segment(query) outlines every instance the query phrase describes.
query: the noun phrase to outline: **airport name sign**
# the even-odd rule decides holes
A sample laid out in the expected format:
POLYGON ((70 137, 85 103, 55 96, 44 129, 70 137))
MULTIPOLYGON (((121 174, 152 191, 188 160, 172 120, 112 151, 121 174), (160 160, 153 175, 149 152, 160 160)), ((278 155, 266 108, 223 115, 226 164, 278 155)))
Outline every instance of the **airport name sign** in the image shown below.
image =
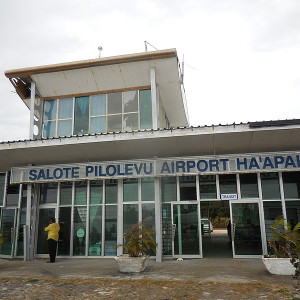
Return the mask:
POLYGON ((24 167, 13 167, 11 170, 11 183, 28 183, 58 181, 83 180, 101 179, 151 177, 195 175, 200 174, 219 174, 242 173, 297 170, 300 170, 300 153, 292 153, 287 152, 283 153, 253 155, 249 154, 221 156, 186 157, 174 158, 156 158, 148 160, 122 161, 83 163, 77 163, 65 165, 32 166, 24 167))

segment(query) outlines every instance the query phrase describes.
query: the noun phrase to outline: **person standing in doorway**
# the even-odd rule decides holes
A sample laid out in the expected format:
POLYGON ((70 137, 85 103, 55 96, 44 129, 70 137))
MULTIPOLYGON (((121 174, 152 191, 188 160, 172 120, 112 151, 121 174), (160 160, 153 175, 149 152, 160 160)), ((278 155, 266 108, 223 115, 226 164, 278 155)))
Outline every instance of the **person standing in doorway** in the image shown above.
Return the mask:
POLYGON ((51 218, 49 224, 45 229, 46 232, 48 232, 48 236, 47 240, 48 244, 48 250, 50 259, 51 260, 46 262, 48 263, 54 263, 55 261, 57 245, 58 240, 59 236, 59 232, 60 228, 59 224, 55 222, 55 218, 51 218))

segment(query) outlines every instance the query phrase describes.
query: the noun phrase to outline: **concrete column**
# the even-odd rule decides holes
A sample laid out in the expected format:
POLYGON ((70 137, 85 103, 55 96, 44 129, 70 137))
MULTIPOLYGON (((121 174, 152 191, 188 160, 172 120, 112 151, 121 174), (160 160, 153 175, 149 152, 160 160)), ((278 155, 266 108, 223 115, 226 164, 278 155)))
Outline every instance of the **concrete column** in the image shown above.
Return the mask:
MULTIPOLYGON (((122 179, 118 179, 118 207, 117 214, 118 212, 117 219, 117 244, 122 244, 124 243, 123 236, 123 181, 122 179)), ((118 256, 123 254, 123 249, 122 247, 118 247, 117 250, 117 254, 118 256)))
POLYGON ((156 74, 155 69, 156 68, 152 67, 150 69, 151 88, 151 92, 152 108, 152 127, 154 130, 158 129, 159 126, 158 121, 158 104, 157 91, 156 78, 156 74))
POLYGON ((30 126, 29 135, 29 139, 33 139, 34 127, 34 113, 35 95, 35 82, 31 82, 31 93, 30 110, 30 126))
POLYGON ((156 262, 162 262, 162 211, 161 200, 160 183, 160 179, 155 177, 154 181, 155 193, 155 219, 156 239, 157 246, 156 253, 156 262))
POLYGON ((27 187, 27 198, 26 217, 26 249, 24 249, 24 260, 29 261, 30 259, 31 238, 31 209, 32 191, 32 184, 28 184, 27 187), (26 254, 26 258, 25 256, 26 254))

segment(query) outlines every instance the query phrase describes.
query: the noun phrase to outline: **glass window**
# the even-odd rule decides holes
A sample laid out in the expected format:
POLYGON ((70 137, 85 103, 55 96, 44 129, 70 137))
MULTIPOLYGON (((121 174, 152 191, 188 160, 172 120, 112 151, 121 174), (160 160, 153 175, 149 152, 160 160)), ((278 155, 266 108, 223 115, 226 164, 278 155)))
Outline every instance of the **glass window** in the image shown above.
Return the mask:
POLYGON ((72 203, 72 182, 62 182, 60 185, 60 205, 71 205, 72 203))
POLYGON ((57 100, 46 100, 48 101, 44 101, 44 122, 47 121, 51 120, 55 120, 56 118, 57 104, 57 100))
MULTIPOLYGON (((264 212, 265 224, 265 228, 267 241, 269 241, 271 239, 272 235, 270 228, 273 223, 278 216, 282 216, 282 209, 281 202, 279 201, 264 201, 263 204, 264 212)), ((273 254, 272 249, 271 249, 268 244, 268 252, 269 254, 273 254)))
POLYGON ((124 114, 123 119, 123 130, 126 131, 137 130, 138 128, 138 114, 136 113, 131 113, 129 114, 124 114))
POLYGON ((86 97, 81 97, 75 98, 75 111, 74 130, 74 134, 77 135, 85 134, 89 132, 89 96, 84 96, 86 97))
MULTIPOLYGON (((23 236, 24 238, 23 231, 23 226, 26 225, 26 221, 27 201, 27 185, 23 183, 22 188, 21 208, 20 213, 20 220, 18 225, 17 240, 17 256, 23 256, 24 254, 24 243, 23 236)), ((1 210, 0 212, 1 214, 1 210)))
POLYGON ((85 181, 78 181, 80 182, 75 182, 75 205, 86 205, 87 203, 87 182, 85 181))
POLYGON ((299 221, 300 223, 300 201, 285 201, 286 207, 287 220, 291 225, 293 228, 299 221))
POLYGON ((282 174, 283 182, 285 199, 299 199, 300 197, 300 172, 285 172, 283 173, 282 174))
POLYGON ((90 224, 89 229, 89 255, 92 256, 99 256, 101 255, 102 243, 102 206, 98 205, 99 206, 91 206, 90 209, 90 216, 89 220, 90 224))
POLYGON ((161 186, 162 198, 162 202, 177 201, 177 196, 176 181, 176 177, 164 177, 162 178, 161 179, 161 186))
POLYGON ((217 199, 216 180, 216 176, 214 175, 201 175, 199 176, 200 192, 200 199, 217 199))
POLYGON ((64 98, 59 100, 59 108, 58 119, 65 119, 72 118, 73 112, 73 99, 71 98, 64 98))
POLYGON ((134 224, 138 223, 138 204, 124 204, 123 207, 123 232, 126 233, 130 227, 134 224))
POLYGON ((100 94, 98 95, 92 95, 91 98, 91 116, 105 115, 106 113, 106 94, 100 94))
POLYGON ((173 239, 172 238, 173 232, 172 223, 172 219, 171 204, 162 204, 162 249, 163 255, 172 255, 172 243, 173 239))
POLYGON ((43 137, 47 138, 50 137, 55 137, 56 135, 56 121, 46 121, 45 123, 44 121, 43 132, 43 137))
MULTIPOLYGON (((20 185, 16 184, 12 185, 9 184, 7 190, 6 206, 18 206, 19 201, 19 197, 20 185)), ((9 183, 9 180, 8 181, 9 183)))
POLYGON ((154 182, 154 178, 142 178, 141 181, 142 197, 142 201, 155 201, 155 193, 154 182))
POLYGON ((59 120, 58 123, 58 136, 71 136, 72 134, 72 120, 59 120))
POLYGON ((234 174, 228 174, 224 175, 220 175, 219 177, 220 191, 221 194, 233 194, 237 193, 236 179, 236 175, 234 174))
POLYGON ((59 221, 60 229, 59 233, 58 250, 58 255, 64 255, 69 256, 70 254, 70 247, 71 227, 71 207, 60 207, 59 210, 59 221))
POLYGON ((114 179, 110 179, 112 180, 107 180, 105 181, 106 185, 105 189, 106 193, 105 201, 108 205, 109 204, 117 203, 118 197, 118 181, 114 179))
POLYGON ((240 174, 239 177, 240 177, 241 197, 242 198, 259 198, 258 191, 257 174, 240 174))
POLYGON ((142 206, 142 221, 150 228, 155 229, 155 204, 148 204, 143 203, 142 206))
POLYGON ((127 202, 138 201, 138 179, 134 178, 132 179, 124 179, 123 182, 123 202, 127 202))
POLYGON ((102 204, 103 200, 103 181, 98 180, 96 181, 90 181, 90 204, 102 204))
POLYGON ((45 183, 41 184, 40 189, 40 204, 46 204, 53 203, 57 203, 57 192, 58 184, 56 183, 52 183, 45 183))
POLYGON ((110 132, 117 132, 122 131, 122 115, 112 115, 107 117, 107 131, 110 132))
POLYGON ((115 256, 116 254, 117 238, 117 205, 106 205, 105 208, 105 256, 115 256))
POLYGON ((0 175, 0 206, 3 206, 4 202, 5 190, 5 181, 6 175, 7 174, 3 173, 1 174, 0 175))
POLYGON ((107 100, 108 98, 107 104, 108 110, 108 114, 115 114, 122 113, 122 93, 109 93, 111 94, 107 94, 107 100))
POLYGON ((262 194, 264 200, 273 199, 280 199, 279 177, 278 174, 278 173, 273 172, 275 173, 261 173, 262 194))
POLYGON ((76 256, 83 256, 85 255, 86 235, 86 228, 87 212, 87 208, 85 207, 74 207, 74 225, 73 246, 73 255, 76 256))
POLYGON ((140 93, 140 129, 149 129, 153 128, 152 123, 152 107, 151 94, 151 90, 141 90, 140 93))
POLYGON ((137 91, 126 91, 128 92, 123 92, 123 99, 124 113, 133 112, 137 112, 138 110, 138 96, 137 91))
POLYGON ((180 195, 180 199, 181 201, 190 200, 197 200, 196 183, 196 177, 194 176, 181 176, 183 177, 179 177, 180 195))
POLYGON ((90 133, 94 134, 95 133, 102 133, 106 132, 106 117, 94 117, 92 118, 91 119, 91 128, 90 133))

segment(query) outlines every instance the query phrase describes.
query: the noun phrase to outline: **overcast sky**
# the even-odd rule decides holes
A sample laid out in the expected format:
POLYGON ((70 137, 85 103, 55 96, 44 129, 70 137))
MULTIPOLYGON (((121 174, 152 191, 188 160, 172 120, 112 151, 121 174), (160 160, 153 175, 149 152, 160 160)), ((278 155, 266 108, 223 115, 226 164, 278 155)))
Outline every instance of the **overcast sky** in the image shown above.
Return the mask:
POLYGON ((194 126, 203 125, 236 123, 254 121, 300 118, 300 0, 147 0, 53 0, 49 1, 33 0, 1 1, 0 12, 0 94, 1 98, 0 123, 0 141, 27 139, 29 135, 29 111, 17 95, 9 81, 4 74, 5 70, 86 59, 97 58, 99 44, 103 47, 102 56, 110 56, 143 52, 145 39, 160 50, 176 47, 180 61, 185 60, 185 77, 184 81, 189 113, 190 125, 194 126))

